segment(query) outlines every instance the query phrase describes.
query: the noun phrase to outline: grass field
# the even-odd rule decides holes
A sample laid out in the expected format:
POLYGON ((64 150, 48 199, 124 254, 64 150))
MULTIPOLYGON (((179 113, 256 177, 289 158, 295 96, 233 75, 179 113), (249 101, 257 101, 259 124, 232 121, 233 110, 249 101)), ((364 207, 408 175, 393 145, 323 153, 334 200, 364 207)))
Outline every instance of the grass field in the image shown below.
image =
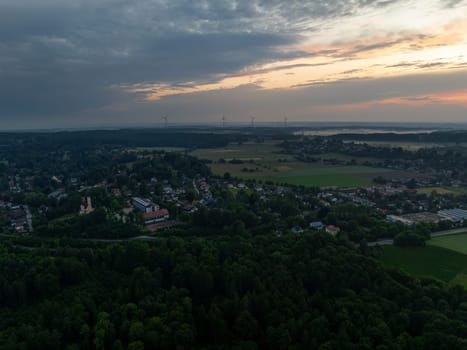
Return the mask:
POLYGON ((417 189, 417 193, 425 194, 427 193, 431 193, 435 191, 440 194, 448 194, 459 195, 466 194, 467 192, 467 188, 463 187, 424 187, 426 188, 421 188, 417 189))
MULTIPOLYGON (((227 172, 234 176, 242 178, 252 178, 265 181, 310 186, 334 186, 343 187, 368 186, 372 184, 372 179, 378 176, 393 177, 403 176, 403 173, 381 168, 376 168, 358 165, 369 159, 357 159, 357 165, 348 166, 338 165, 327 165, 316 163, 306 163, 295 160, 293 156, 279 153, 281 149, 274 143, 249 143, 240 145, 230 145, 224 148, 208 149, 200 149, 190 153, 194 156, 212 161, 211 168, 214 174, 221 175, 227 172), (234 159, 242 161, 242 164, 232 164, 228 162, 234 159), (219 162, 220 158, 227 162, 219 162)), ((339 154, 327 154, 323 157, 350 161, 351 157, 339 154)))
POLYGON ((240 145, 234 144, 228 145, 227 147, 217 148, 199 149, 192 152, 191 155, 204 159, 208 159, 214 161, 224 158, 226 160, 236 159, 245 160, 260 160, 264 163, 276 163, 280 159, 294 160, 292 156, 283 154, 280 154, 281 148, 277 146, 277 142, 267 142, 265 143, 245 143, 240 145))
POLYGON ((434 246, 448 249, 467 255, 467 231, 466 233, 443 236, 433 238, 427 242, 430 246, 434 246))
POLYGON ((261 176, 263 180, 268 180, 282 183, 288 183, 296 185, 315 186, 333 186, 342 187, 371 186, 373 178, 379 175, 383 175, 389 171, 382 169, 360 166, 327 166, 311 164, 295 163, 288 168, 269 175, 265 174, 261 176))
POLYGON ((181 152, 185 150, 184 148, 180 147, 137 147, 131 150, 134 152, 144 152, 157 151, 176 152, 181 152))
POLYGON ((451 284, 458 284, 467 288, 467 255, 448 249, 431 245, 424 247, 405 248, 392 246, 385 246, 383 249, 383 254, 381 258, 384 266, 391 268, 396 268, 418 277, 429 277, 451 284))

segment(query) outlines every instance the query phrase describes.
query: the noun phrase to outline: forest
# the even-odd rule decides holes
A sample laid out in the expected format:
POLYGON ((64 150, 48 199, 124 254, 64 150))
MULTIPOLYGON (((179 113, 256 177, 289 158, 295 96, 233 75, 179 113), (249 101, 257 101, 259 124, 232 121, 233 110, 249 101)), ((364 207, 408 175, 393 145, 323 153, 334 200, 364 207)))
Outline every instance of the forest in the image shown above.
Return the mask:
POLYGON ((223 147, 233 142, 245 142, 249 140, 261 140, 265 138, 274 139, 292 139, 296 137, 289 132, 293 129, 271 128, 255 128, 254 133, 243 128, 225 130, 217 128, 184 128, 171 127, 169 128, 124 129, 106 130, 82 130, 36 132, 0 132, 0 154, 8 150, 19 151, 23 149, 32 150, 50 151, 56 149, 68 148, 74 150, 92 148, 111 145, 125 147, 179 147, 189 149, 200 148, 223 147))
POLYGON ((373 258, 379 251, 366 248, 360 251, 347 241, 333 238, 323 233, 276 237, 264 236, 247 237, 235 235, 206 238, 161 238, 153 242, 95 243, 70 240, 44 242, 38 247, 24 247, 13 240, 4 242, 1 247, 0 282, 0 348, 8 349, 244 349, 467 349, 465 337, 467 330, 467 294, 462 287, 448 288, 445 284, 431 280, 418 280, 398 271, 387 271, 373 258))

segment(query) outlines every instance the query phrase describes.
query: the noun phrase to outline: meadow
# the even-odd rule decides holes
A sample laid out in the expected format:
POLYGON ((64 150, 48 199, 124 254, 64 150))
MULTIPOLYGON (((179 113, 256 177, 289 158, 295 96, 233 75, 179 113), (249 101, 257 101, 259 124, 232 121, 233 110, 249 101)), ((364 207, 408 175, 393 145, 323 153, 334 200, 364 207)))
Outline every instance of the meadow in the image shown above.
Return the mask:
POLYGON ((467 255, 467 231, 466 233, 449 235, 445 236, 441 236, 433 238, 427 242, 428 245, 433 246, 449 249, 467 255))
MULTIPOLYGON (((391 177, 403 176, 403 174, 389 169, 370 167, 362 165, 368 158, 358 158, 355 165, 332 165, 317 163, 307 163, 296 160, 293 156, 280 153, 281 149, 275 143, 247 143, 239 145, 230 145, 224 148, 200 149, 193 151, 191 155, 211 161, 211 169, 215 175, 222 175, 227 172, 234 176, 242 178, 251 178, 259 180, 298 185, 327 187, 326 186, 348 187, 363 186, 371 186, 373 178, 378 176, 391 177), (239 163, 234 164, 230 163, 233 159, 239 163)), ((351 157, 340 154, 323 154, 322 158, 350 161, 351 157)))
POLYGON ((384 246, 381 258, 382 263, 386 267, 399 269, 417 277, 424 277, 433 278, 447 283, 453 285, 458 284, 467 288, 467 255, 448 249, 433 245, 429 245, 424 247, 406 247, 384 246))
POLYGON ((136 152, 149 152, 156 151, 175 152, 182 152, 186 149, 181 147, 160 146, 155 146, 153 147, 136 147, 131 150, 131 151, 136 152))

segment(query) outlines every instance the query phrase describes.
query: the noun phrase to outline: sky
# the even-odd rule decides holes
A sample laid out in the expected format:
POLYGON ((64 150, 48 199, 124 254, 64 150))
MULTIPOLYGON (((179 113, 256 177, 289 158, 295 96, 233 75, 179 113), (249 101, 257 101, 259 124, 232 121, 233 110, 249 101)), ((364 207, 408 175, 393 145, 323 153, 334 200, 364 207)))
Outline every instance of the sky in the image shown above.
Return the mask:
POLYGON ((17 129, 151 125, 161 126, 166 115, 171 126, 181 123, 220 123, 223 115, 228 123, 247 123, 252 115, 259 122, 305 121, 314 122, 467 122, 467 0, 327 0, 321 1, 289 0, 198 0, 0 0, 0 130, 17 129))

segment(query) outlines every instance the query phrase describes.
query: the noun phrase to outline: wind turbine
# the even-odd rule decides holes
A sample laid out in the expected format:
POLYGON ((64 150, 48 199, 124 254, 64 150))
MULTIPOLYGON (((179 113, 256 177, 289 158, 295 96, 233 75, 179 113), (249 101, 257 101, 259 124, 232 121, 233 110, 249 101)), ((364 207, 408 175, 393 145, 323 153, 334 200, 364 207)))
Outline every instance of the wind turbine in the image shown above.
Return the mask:
POLYGON ((255 126, 255 117, 252 115, 250 115, 251 123, 251 127, 254 128, 255 126))
POLYGON ((225 128, 226 120, 226 119, 225 115, 222 115, 222 128, 225 128))
POLYGON ((165 128, 169 127, 168 126, 168 116, 167 114, 165 115, 161 118, 165 123, 165 128))
POLYGON ((284 126, 286 129, 288 121, 288 117, 284 114, 284 126))

